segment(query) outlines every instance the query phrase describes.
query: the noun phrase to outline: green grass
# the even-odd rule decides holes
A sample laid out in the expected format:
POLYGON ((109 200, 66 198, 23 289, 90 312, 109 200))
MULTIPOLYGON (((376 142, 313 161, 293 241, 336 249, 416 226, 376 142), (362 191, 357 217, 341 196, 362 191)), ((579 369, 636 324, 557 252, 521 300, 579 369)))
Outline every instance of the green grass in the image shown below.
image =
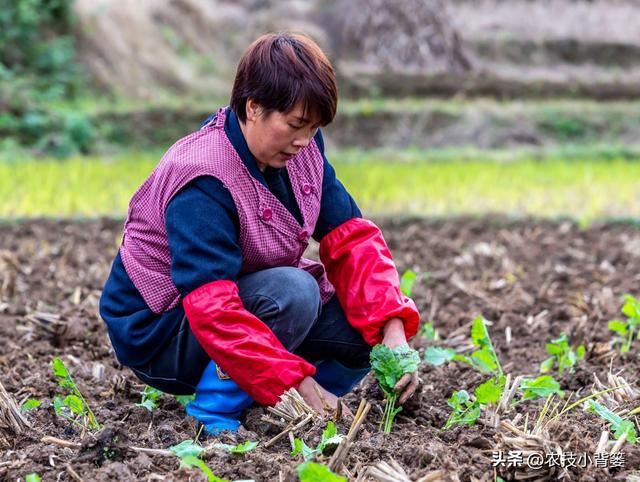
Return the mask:
POLYGON ((519 216, 556 217, 566 216, 589 222, 596 219, 616 217, 640 217, 640 192, 637 181, 640 177, 640 164, 626 161, 601 161, 580 163, 560 161, 523 161, 507 164, 481 162, 424 164, 401 164, 391 167, 384 160, 374 160, 365 165, 351 164, 337 167, 339 176, 365 210, 381 214, 412 213, 432 216, 477 215, 496 213, 519 216))
MULTIPOLYGON (((515 216, 562 217, 566 216, 586 222, 604 218, 640 218, 640 162, 611 156, 618 151, 604 149, 597 159, 578 159, 579 151, 553 152, 541 160, 524 151, 482 152, 464 150, 381 152, 350 151, 334 152, 330 157, 340 178, 365 213, 370 215, 403 214, 432 216, 477 215, 497 213, 515 216)), ((0 218, 44 216, 63 217, 124 216, 131 195, 153 168, 161 153, 138 153, 107 160, 96 158, 77 158, 66 161, 32 160, 0 163, 0 218)))

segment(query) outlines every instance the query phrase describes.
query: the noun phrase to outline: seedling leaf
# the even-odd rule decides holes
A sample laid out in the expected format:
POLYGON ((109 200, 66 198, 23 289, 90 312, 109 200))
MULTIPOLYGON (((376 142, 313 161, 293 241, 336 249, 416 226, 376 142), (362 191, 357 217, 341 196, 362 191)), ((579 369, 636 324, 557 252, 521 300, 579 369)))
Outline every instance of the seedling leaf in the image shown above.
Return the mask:
POLYGON ((541 373, 547 373, 552 370, 555 360, 555 358, 551 357, 541 363, 540 369, 541 373))
POLYGON ((185 406, 191 401, 195 400, 195 394, 193 395, 175 395, 175 399, 179 402, 180 405, 185 406))
POLYGON ((425 350, 424 357, 424 361, 429 364, 436 366, 438 366, 453 360, 456 355, 456 351, 451 348, 430 347, 425 350))
POLYGON ((395 385, 405 373, 412 373, 417 371, 420 361, 418 353, 406 345, 400 346, 393 350, 383 344, 378 344, 372 349, 371 356, 371 364, 382 389, 387 393, 393 393, 395 385))
POLYGON ((69 377, 69 373, 67 369, 62 360, 58 357, 54 357, 53 362, 52 360, 52 365, 55 376, 56 376, 63 379, 69 377))
POLYGON ((216 448, 224 449, 231 453, 236 454, 243 454, 249 452, 257 447, 259 442, 255 441, 248 441, 234 446, 229 444, 219 443, 212 445, 216 448))
POLYGON ((40 406, 41 405, 41 401, 36 399, 28 399, 21 405, 20 409, 21 413, 25 413, 40 406))
POLYGON ((553 355, 558 355, 562 354, 563 350, 561 346, 560 347, 560 343, 565 343, 566 341, 566 336, 562 335, 564 336, 552 342, 553 343, 547 344, 546 345, 546 350, 548 354, 553 355))
POLYGON ((335 474, 326 466, 313 462, 305 462, 297 466, 296 469, 301 482, 347 482, 346 478, 335 474))
POLYGON ((447 400, 447 404, 453 409, 451 414, 442 429, 446 430, 455 425, 461 424, 472 425, 476 422, 480 415, 480 408, 479 404, 475 402, 471 402, 469 394, 464 390, 460 390, 453 393, 451 397, 447 400))
POLYGON ((205 449, 199 445, 192 440, 184 440, 184 441, 176 445, 169 447, 169 450, 175 454, 178 457, 182 459, 188 456, 192 456, 196 457, 200 455, 205 449))
POLYGON ((324 443, 322 447, 322 451, 323 453, 326 448, 333 446, 338 446, 344 438, 344 436, 342 435, 336 435, 322 441, 324 442, 324 443))
POLYGON ((474 346, 481 348, 471 354, 471 365, 475 368, 484 373, 493 373, 502 375, 503 371, 489 335, 486 325, 486 320, 480 315, 473 320, 471 330, 471 336, 474 346))
POLYGON ((31 473, 25 476, 25 482, 39 482, 41 481, 41 477, 36 473, 31 473))
POLYGON ((84 410, 84 406, 82 400, 78 396, 74 395, 69 395, 63 399, 62 404, 68 407, 73 414, 79 415, 83 414, 84 410))
POLYGON ((313 460, 318 452, 318 450, 310 447, 300 438, 294 438, 294 448, 291 453, 292 457, 301 454, 306 462, 307 461, 313 460))
POLYGON ((464 390, 460 390, 453 393, 451 397, 447 401, 447 403, 450 407, 455 408, 469 401, 470 397, 468 393, 464 390))
POLYGON ((563 398, 564 393, 560 388, 559 384, 552 376, 544 375, 534 379, 523 379, 520 384, 520 389, 524 391, 522 400, 530 400, 538 398, 545 398, 552 394, 556 394, 563 398))
POLYGON ((546 344, 546 352, 552 356, 541 363, 540 370, 543 373, 547 373, 553 369, 557 364, 558 372, 561 376, 566 368, 572 370, 577 361, 583 358, 586 350, 583 345, 578 346, 575 351, 569 344, 566 333, 562 333, 559 337, 546 344))
POLYGON ((622 308, 622 312, 631 319, 640 318, 640 300, 635 299, 634 297, 628 294, 624 295, 625 302, 622 308))
POLYGON ((136 406, 143 407, 151 412, 159 406, 157 402, 162 395, 165 393, 153 387, 147 385, 141 393, 140 391, 141 397, 142 395, 141 402, 135 404, 136 406))
POLYGON ((56 395, 54 398, 52 402, 56 415, 60 416, 62 415, 62 411, 64 406, 62 400, 60 396, 56 395))
POLYGON ((306 445, 306 444, 303 440, 298 438, 294 439, 294 448, 290 455, 294 456, 300 454, 302 454, 305 461, 313 460, 316 456, 323 453, 328 448, 332 446, 337 446, 342 440, 344 436, 338 434, 334 421, 329 421, 325 429, 322 434, 320 442, 316 448, 312 448, 306 445))
POLYGON ((626 440, 631 444, 635 444, 637 440, 637 435, 634 423, 629 420, 623 420, 620 424, 613 426, 615 439, 619 439, 627 431, 627 436, 626 440))
POLYGON ((206 475, 208 482, 230 482, 226 479, 222 479, 215 476, 211 470, 204 461, 200 459, 193 455, 188 455, 180 458, 181 462, 181 466, 188 468, 197 467, 206 475))
POLYGON ((489 350, 483 349, 472 353, 470 358, 473 366, 483 373, 490 374, 495 372, 499 368, 492 353, 489 350))
POLYGON ((477 316, 472 323, 471 332, 471 336, 474 346, 483 347, 488 346, 490 343, 488 332, 482 316, 477 316))
POLYGON ((619 347, 621 353, 629 352, 634 336, 640 340, 640 329, 636 336, 636 331, 640 326, 640 301, 628 294, 624 295, 625 302, 621 310, 627 317, 627 320, 611 320, 608 325, 610 329, 619 335, 614 341, 619 347))
POLYGON ((611 428, 614 432, 614 436, 617 440, 627 431, 627 436, 626 440, 631 444, 635 444, 637 440, 637 434, 634 423, 628 420, 625 420, 601 404, 593 400, 587 400, 587 409, 594 412, 611 424, 611 428))
POLYGON ((403 294, 408 297, 411 297, 412 293, 412 288, 415 281, 417 277, 416 273, 411 270, 407 270, 402 274, 400 281, 400 289, 403 294))
POLYGON ((627 334, 628 332, 627 323, 623 321, 619 320, 612 320, 608 322, 608 327, 610 330, 615 332, 623 336, 627 334))
POLYGON ((432 322, 428 322, 423 324, 418 333, 418 336, 430 340, 435 341, 439 339, 438 331, 434 327, 432 322))
POLYGON ((230 482, 225 479, 217 478, 203 460, 199 459, 198 455, 204 451, 204 448, 199 445, 192 440, 186 440, 178 444, 171 447, 168 449, 175 454, 181 461, 181 466, 188 468, 197 467, 205 474, 209 482, 230 482))
POLYGON ((406 345, 402 345, 392 350, 387 346, 383 344, 378 344, 372 349, 370 357, 372 368, 380 385, 386 396, 385 410, 381 424, 381 430, 385 433, 390 433, 394 417, 401 410, 394 407, 398 396, 394 389, 396 384, 404 374, 417 372, 420 361, 419 353, 406 345))
POLYGON ((483 405, 496 402, 500 400, 502 393, 504 385, 504 380, 495 380, 493 377, 477 387, 474 393, 476 398, 477 402, 483 405))
POLYGON ((148 410, 148 411, 152 411, 157 408, 157 404, 152 400, 147 399, 139 403, 136 403, 136 406, 139 406, 144 408, 148 410))
POLYGON ((338 434, 336 426, 333 421, 329 421, 325 429, 322 434, 320 442, 317 448, 319 453, 324 453, 325 449, 331 446, 335 446, 339 444, 342 440, 344 436, 338 434))
POLYGON ((58 379, 59 386, 70 391, 72 393, 63 399, 58 395, 54 395, 53 404, 55 413, 73 423, 87 429, 99 429, 100 426, 82 394, 70 375, 68 370, 60 358, 56 357, 52 360, 52 367, 55 375, 58 379), (69 414, 64 413, 65 409, 69 411, 69 414))

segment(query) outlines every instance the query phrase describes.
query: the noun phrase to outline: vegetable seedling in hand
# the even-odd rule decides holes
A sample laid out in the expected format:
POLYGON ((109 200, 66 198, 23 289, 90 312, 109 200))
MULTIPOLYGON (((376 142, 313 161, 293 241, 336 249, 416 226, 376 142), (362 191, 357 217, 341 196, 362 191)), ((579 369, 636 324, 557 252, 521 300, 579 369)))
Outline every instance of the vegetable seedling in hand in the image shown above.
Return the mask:
MULTIPOLYGON (((417 373, 420 360, 418 353, 407 345, 401 345, 393 349, 384 344, 379 344, 372 349, 371 356, 371 366, 382 389, 386 397, 386 403, 381 428, 384 433, 390 433, 394 418, 401 409, 401 407, 395 407, 399 396, 399 392, 403 386, 399 383, 409 374, 413 374, 417 373)), ((401 398, 400 403, 405 401, 401 398)))

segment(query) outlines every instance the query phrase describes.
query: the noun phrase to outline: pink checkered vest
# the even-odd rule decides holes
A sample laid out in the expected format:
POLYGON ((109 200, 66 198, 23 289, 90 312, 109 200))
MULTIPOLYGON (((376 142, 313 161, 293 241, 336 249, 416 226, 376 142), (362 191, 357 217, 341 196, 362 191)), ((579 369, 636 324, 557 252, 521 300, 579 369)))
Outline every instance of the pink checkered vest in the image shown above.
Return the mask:
POLYGON ((211 122, 196 132, 180 140, 171 147, 131 199, 120 251, 121 259, 130 278, 151 310, 156 313, 162 313, 176 307, 181 301, 180 295, 170 276, 170 260, 165 221, 165 210, 170 200, 182 187, 195 178, 204 175, 212 176, 220 180, 232 195, 239 217, 239 242, 243 257, 241 274, 282 266, 294 266, 308 271, 318 282, 323 303, 330 299, 335 291, 327 278, 322 264, 302 257, 319 216, 323 174, 323 157, 314 140, 289 161, 287 167, 293 190, 304 221, 303 227, 271 192, 251 174, 224 132, 225 112, 224 107, 211 122))

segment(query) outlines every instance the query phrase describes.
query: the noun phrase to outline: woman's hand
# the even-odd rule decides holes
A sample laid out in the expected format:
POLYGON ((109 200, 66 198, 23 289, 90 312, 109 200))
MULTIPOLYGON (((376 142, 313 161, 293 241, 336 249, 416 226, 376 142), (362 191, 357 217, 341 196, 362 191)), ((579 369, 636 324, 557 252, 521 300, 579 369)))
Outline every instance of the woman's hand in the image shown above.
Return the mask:
MULTIPOLYGON (((326 390, 311 377, 305 377, 299 385, 298 391, 307 404, 319 413, 322 414, 326 412, 336 412, 339 401, 339 398, 330 392, 326 390)), ((343 404, 342 407, 342 413, 352 417, 353 416, 350 410, 343 404)))
MULTIPOLYGON (((405 335, 403 321, 398 318, 392 318, 383 326, 383 338, 382 343, 392 349, 402 345, 408 345, 405 335)), ((397 403, 403 405, 415 392, 419 383, 419 379, 418 372, 404 374, 396 384, 394 390, 401 393, 397 403)))

